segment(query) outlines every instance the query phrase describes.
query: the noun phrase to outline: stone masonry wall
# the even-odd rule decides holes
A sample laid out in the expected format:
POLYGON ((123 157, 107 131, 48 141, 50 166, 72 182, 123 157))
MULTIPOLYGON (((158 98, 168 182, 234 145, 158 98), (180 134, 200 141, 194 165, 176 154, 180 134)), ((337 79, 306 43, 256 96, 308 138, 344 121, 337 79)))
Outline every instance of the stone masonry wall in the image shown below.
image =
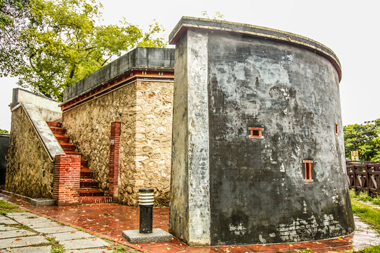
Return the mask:
POLYGON ((76 107, 63 113, 63 127, 67 129, 67 134, 70 138, 70 142, 76 146, 83 159, 88 161, 88 168, 94 172, 94 177, 99 183, 100 188, 108 195, 109 182, 110 141, 111 135, 111 123, 116 121, 121 122, 119 165, 118 200, 121 203, 134 206, 138 204, 138 188, 150 187, 155 189, 155 206, 168 206, 169 202, 170 161, 171 157, 171 134, 173 82, 135 81, 117 90, 76 107))
POLYGON ((51 160, 28 117, 22 107, 20 107, 12 112, 12 121, 7 165, 6 184, 5 188, 6 190, 26 196, 37 198, 52 198, 53 184, 53 176, 54 164, 51 160))

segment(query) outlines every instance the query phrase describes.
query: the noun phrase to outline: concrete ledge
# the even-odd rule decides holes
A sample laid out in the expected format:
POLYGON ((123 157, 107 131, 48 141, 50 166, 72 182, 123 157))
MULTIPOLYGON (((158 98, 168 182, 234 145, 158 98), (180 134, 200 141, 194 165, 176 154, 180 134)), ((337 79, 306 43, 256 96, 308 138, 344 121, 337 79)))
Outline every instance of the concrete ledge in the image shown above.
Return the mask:
POLYGON ((31 199, 30 205, 31 204, 33 206, 54 206, 55 204, 55 200, 53 199, 31 199))
POLYGON ((147 234, 139 233, 139 230, 126 230, 122 232, 122 234, 123 238, 127 240, 129 242, 135 244, 140 243, 157 242, 161 242, 172 241, 172 236, 170 233, 166 232, 161 229, 153 229, 153 233, 147 234))
POLYGON ((0 190, 0 194, 1 193, 5 195, 17 198, 29 203, 34 206, 51 206, 55 205, 55 200, 53 199, 35 199, 25 196, 11 192, 4 190, 0 190))

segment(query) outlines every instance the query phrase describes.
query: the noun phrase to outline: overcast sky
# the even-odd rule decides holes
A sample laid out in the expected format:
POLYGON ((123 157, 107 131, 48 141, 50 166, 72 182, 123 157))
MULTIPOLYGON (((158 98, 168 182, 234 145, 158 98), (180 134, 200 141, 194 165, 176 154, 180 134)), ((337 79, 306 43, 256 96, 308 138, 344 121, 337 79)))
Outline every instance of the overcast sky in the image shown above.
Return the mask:
MULTIPOLYGON (((146 27, 155 19, 166 28, 165 34, 166 38, 182 16, 201 17, 201 12, 206 10, 211 18, 217 10, 225 16, 224 20, 262 26, 287 31, 308 37, 321 43, 332 49, 338 57, 342 65, 343 76, 340 86, 340 93, 344 125, 357 123, 361 124, 365 121, 380 118, 380 114, 378 108, 380 92, 379 80, 375 77, 380 70, 378 62, 380 58, 380 33, 379 29, 380 21, 379 7, 380 2, 375 0, 352 1, 342 0, 320 0, 316 1, 300 0, 241 0, 229 1, 199 0, 185 1, 163 0, 158 1, 148 0, 141 1, 103 0, 104 10, 104 23, 109 24, 116 24, 124 15, 128 22, 137 24, 146 27)), ((1 78, 0 83, 0 128, 9 130, 11 114, 7 105, 11 103, 12 90, 15 86, 16 79, 8 78, 1 78)))

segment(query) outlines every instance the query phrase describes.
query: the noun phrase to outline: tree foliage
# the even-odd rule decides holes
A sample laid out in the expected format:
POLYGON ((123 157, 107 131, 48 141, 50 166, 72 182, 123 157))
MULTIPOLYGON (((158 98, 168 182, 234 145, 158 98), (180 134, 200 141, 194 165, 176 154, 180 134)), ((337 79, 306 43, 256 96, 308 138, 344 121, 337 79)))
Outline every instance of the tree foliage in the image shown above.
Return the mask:
POLYGON ((156 47, 162 47, 166 46, 165 40, 156 36, 165 29, 155 21, 145 33, 139 26, 129 23, 124 19, 117 25, 103 25, 99 23, 102 17, 102 5, 96 0, 30 0, 30 17, 27 25, 23 27, 21 34, 18 38, 23 43, 22 62, 11 62, 15 65, 10 75, 19 77, 18 84, 23 87, 30 88, 34 91, 61 100, 63 90, 110 62, 113 58, 119 56, 137 46, 156 47))
POLYGON ((6 130, 0 129, 0 134, 5 134, 10 133, 6 130))
POLYGON ((215 12, 213 17, 212 18, 209 16, 207 11, 203 11, 202 10, 201 15, 204 17, 208 19, 218 20, 222 20, 225 21, 224 16, 223 14, 222 14, 218 11, 215 12))
POLYGON ((377 119, 374 124, 361 125, 357 124, 345 126, 343 128, 344 132, 345 148, 346 157, 350 159, 351 157, 351 151, 359 151, 359 159, 369 161, 380 161, 380 139, 379 135, 380 131, 380 119, 377 119))
POLYGON ((28 23, 31 18, 29 11, 30 6, 29 4, 29 0, 0 0, 0 77, 4 77, 9 75, 15 70, 15 66, 22 64, 22 56, 25 51, 24 44, 20 41, 20 37, 22 30, 28 23))

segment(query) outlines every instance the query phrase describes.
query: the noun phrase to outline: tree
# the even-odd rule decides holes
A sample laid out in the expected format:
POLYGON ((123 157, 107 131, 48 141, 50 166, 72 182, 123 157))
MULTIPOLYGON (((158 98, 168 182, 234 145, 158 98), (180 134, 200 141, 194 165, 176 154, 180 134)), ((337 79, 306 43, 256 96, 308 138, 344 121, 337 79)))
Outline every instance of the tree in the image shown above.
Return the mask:
POLYGON ((30 16, 29 23, 23 30, 18 39, 23 42, 24 50, 21 63, 16 63, 16 67, 12 69, 11 75, 19 77, 18 85, 29 88, 34 91, 62 101, 63 90, 110 62, 113 57, 119 56, 137 46, 160 47, 167 46, 164 38, 157 38, 157 34, 164 30, 156 21, 150 25, 149 30, 145 32, 139 27, 123 20, 117 25, 100 25, 102 5, 95 0, 30 0, 30 16))
POLYGON ((5 134, 10 133, 6 130, 0 129, 0 134, 5 134))
POLYGON ((207 11, 203 11, 202 10, 201 15, 204 17, 208 19, 210 19, 217 20, 217 19, 225 21, 224 16, 223 14, 222 14, 218 11, 217 10, 212 18, 209 17, 211 16, 209 16, 207 11))
POLYGON ((361 125, 357 124, 345 126, 343 128, 344 132, 345 148, 346 157, 351 158, 351 151, 359 151, 359 156, 360 160, 375 161, 380 161, 380 140, 379 133, 380 119, 375 121, 375 124, 361 125))
POLYGON ((28 24, 28 21, 31 17, 29 11, 29 0, 0 0, 0 78, 6 76, 10 74, 16 65, 22 64, 22 55, 25 50, 24 45, 19 39, 21 34, 22 29, 28 24))

